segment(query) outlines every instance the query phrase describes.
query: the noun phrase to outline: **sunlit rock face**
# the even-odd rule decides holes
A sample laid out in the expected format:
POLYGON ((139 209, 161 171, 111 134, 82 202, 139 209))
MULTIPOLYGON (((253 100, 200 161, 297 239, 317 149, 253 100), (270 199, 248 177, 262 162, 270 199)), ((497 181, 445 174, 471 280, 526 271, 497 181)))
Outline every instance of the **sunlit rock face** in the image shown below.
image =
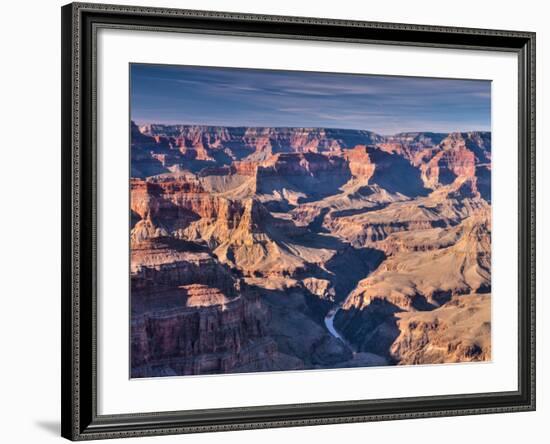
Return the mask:
POLYGON ((491 317, 491 134, 486 132, 450 133, 402 133, 384 137, 368 131, 315 128, 248 128, 150 124, 138 126, 132 123, 130 196, 131 376, 144 377, 367 366, 422 364, 490 360, 491 317))

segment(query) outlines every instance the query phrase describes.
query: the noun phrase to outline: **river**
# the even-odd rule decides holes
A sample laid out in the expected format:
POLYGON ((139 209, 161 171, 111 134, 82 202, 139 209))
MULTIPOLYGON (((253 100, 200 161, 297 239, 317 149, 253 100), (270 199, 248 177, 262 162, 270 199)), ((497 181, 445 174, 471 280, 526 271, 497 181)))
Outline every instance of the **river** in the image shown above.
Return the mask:
POLYGON ((327 329, 331 335, 337 339, 341 340, 344 344, 349 345, 345 339, 336 329, 334 325, 334 319, 337 313, 341 308, 341 303, 331 309, 324 318, 324 322, 327 329))

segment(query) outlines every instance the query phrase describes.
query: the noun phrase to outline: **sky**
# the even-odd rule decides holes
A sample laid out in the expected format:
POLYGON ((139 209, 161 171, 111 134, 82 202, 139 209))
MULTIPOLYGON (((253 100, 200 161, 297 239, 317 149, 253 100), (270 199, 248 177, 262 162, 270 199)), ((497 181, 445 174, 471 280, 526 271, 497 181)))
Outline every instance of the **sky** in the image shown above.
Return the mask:
POLYGON ((345 128, 368 130, 384 135, 413 131, 445 132, 482 130, 491 131, 491 82, 486 80, 465 80, 292 71, 163 65, 130 64, 130 118, 139 124, 151 123, 233 126, 306 127, 345 128))

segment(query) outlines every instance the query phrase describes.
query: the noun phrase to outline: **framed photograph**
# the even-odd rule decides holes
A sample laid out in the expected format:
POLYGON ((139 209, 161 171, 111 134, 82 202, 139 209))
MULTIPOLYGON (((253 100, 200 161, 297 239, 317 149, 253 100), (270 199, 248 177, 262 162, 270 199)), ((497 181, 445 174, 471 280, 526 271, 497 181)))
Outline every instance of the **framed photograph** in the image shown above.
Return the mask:
POLYGON ((62 7, 62 436, 76 440, 523 411, 535 409, 535 34, 526 32, 74 3, 62 7))

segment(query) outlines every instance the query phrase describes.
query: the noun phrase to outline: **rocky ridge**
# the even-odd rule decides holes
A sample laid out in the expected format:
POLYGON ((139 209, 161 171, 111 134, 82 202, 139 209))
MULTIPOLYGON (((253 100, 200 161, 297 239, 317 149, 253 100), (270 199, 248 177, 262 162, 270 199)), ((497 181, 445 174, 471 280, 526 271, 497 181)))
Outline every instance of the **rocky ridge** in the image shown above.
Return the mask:
POLYGON ((491 150, 490 133, 404 133, 385 137, 366 131, 313 128, 238 128, 174 125, 138 125, 131 124, 132 175, 131 186, 132 373, 135 377, 377 365, 452 362, 490 359, 490 170, 491 150), (338 304, 334 325, 346 338, 345 343, 330 335, 322 320, 338 304))

